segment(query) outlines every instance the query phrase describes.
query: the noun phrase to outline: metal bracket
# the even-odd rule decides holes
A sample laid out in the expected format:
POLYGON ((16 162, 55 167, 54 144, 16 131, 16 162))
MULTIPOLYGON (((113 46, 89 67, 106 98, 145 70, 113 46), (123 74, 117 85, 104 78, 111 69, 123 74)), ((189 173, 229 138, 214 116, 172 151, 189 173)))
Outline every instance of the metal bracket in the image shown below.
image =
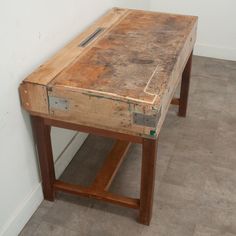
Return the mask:
POLYGON ((69 107, 69 103, 66 99, 50 96, 49 97, 49 108, 61 110, 66 111, 68 111, 69 107))
POLYGON ((133 123, 135 124, 144 126, 149 127, 156 128, 158 121, 159 121, 160 115, 161 112, 157 112, 156 114, 152 115, 147 115, 140 113, 138 113, 134 112, 133 115, 133 123))

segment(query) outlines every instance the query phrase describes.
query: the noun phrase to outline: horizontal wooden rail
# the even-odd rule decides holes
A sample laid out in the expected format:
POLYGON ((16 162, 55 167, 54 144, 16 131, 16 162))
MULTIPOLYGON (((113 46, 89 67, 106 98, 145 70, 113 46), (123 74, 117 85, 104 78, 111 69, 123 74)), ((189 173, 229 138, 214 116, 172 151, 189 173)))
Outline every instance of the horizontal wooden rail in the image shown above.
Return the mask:
POLYGON ((73 184, 66 183, 58 180, 57 179, 54 183, 54 190, 58 191, 62 191, 81 196, 86 197, 93 198, 107 202, 108 202, 122 206, 135 209, 139 209, 140 207, 140 200, 119 195, 103 191, 97 191, 93 189, 73 184))
POLYGON ((99 172, 98 173, 91 187, 92 189, 96 189, 100 191, 108 190, 121 164, 124 159, 127 152, 129 148, 131 143, 125 141, 117 140, 112 149, 106 159, 103 166, 99 172))
POLYGON ((44 122, 46 126, 47 125, 62 128, 74 130, 82 132, 91 133, 96 135, 108 137, 121 140, 124 140, 135 143, 142 143, 142 137, 126 134, 108 130, 87 126, 71 123, 70 123, 63 121, 56 120, 48 118, 44 118, 44 122))

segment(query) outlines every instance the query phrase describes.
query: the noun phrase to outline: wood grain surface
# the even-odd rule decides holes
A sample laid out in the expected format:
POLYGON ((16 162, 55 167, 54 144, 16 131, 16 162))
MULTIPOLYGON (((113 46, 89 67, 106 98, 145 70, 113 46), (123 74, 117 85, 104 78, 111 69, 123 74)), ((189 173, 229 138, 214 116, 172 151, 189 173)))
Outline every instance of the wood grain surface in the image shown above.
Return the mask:
POLYGON ((114 8, 97 21, 90 27, 23 81, 20 88, 21 99, 23 107, 31 113, 40 116, 92 127, 106 129, 117 132, 153 138, 157 137, 164 120, 174 92, 181 79, 184 68, 193 49, 196 38, 197 17, 135 10, 114 8), (68 105, 65 111, 61 107, 50 104, 50 98, 64 99, 68 105), (136 122, 134 117, 141 117, 143 114, 143 121, 136 122), (153 121, 149 119, 156 119, 155 126, 153 121))

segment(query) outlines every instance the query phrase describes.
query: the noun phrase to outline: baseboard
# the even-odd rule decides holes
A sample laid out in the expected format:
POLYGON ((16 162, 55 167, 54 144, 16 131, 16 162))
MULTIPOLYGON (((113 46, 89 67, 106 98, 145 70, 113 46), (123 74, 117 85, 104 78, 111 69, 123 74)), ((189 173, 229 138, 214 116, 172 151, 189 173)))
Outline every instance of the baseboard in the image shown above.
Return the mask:
POLYGON ((71 161, 78 150, 81 146, 85 140, 87 138, 88 134, 80 132, 75 135, 65 148, 64 150, 56 161, 55 164, 55 172, 56 178, 59 178, 65 169, 71 161))
MULTIPOLYGON (((22 203, 15 211, 12 216, 5 225, 0 233, 0 236, 17 236, 34 213, 37 209, 43 200, 42 186, 41 183, 38 183, 33 190, 25 199, 22 203)), ((71 140, 57 159, 55 163, 55 171, 57 179, 61 175, 72 159, 87 137, 87 134, 83 133, 77 133, 71 140)))
POLYGON ((229 48, 214 46, 210 45, 202 44, 197 43, 194 50, 194 54, 196 55, 208 57, 221 59, 228 60, 236 61, 236 48, 229 48))
POLYGON ((17 236, 27 222, 42 202, 43 198, 42 188, 41 183, 38 183, 33 190, 25 199, 22 203, 15 211, 12 215, 12 216, 5 225, 0 233, 1 236, 17 236))

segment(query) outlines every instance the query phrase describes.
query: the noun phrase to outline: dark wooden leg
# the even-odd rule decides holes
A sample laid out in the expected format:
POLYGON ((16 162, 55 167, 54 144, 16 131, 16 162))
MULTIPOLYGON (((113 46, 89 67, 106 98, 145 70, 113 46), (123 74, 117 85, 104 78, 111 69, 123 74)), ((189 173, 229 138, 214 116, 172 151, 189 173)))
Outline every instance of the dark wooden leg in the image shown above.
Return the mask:
POLYGON ((44 197, 46 200, 53 201, 54 199, 54 193, 53 186, 55 179, 55 175, 53 158, 52 151, 50 133, 50 126, 45 125, 44 123, 44 119, 39 117, 32 116, 31 119, 35 138, 37 146, 38 155, 40 166, 41 172, 42 182, 44 197))
POLYGON ((143 138, 142 151, 142 163, 141 182, 140 203, 140 223, 147 225, 149 225, 151 220, 152 214, 153 196, 154 192, 155 178, 155 172, 157 153, 157 145, 158 141, 157 140, 147 139, 143 138))
POLYGON ((186 65, 182 75, 182 80, 180 94, 179 107, 179 111, 178 115, 182 117, 186 117, 187 109, 188 98, 190 82, 191 71, 192 63, 192 52, 191 54, 186 65))

